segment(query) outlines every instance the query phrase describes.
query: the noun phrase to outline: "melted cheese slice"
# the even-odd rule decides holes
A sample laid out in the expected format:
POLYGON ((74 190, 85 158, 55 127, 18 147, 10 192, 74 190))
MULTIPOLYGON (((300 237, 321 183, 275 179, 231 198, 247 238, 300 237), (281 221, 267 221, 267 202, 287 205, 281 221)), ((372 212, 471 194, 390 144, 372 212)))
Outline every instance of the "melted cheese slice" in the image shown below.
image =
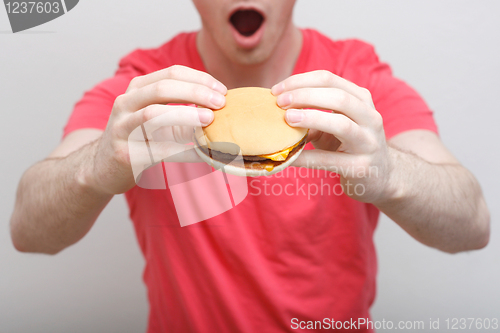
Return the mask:
POLYGON ((274 165, 270 164, 267 164, 264 168, 266 171, 270 172, 274 169, 274 165))
MULTIPOLYGON (((288 148, 283 150, 276 153, 265 155, 259 155, 259 157, 261 157, 273 160, 274 161, 285 161, 288 156, 288 155, 295 147, 299 145, 299 144, 302 140, 300 141, 294 145, 288 148)), ((267 171, 267 166, 266 165, 266 169, 267 171)), ((268 171, 273 171, 271 170, 273 169, 269 170, 268 171)))

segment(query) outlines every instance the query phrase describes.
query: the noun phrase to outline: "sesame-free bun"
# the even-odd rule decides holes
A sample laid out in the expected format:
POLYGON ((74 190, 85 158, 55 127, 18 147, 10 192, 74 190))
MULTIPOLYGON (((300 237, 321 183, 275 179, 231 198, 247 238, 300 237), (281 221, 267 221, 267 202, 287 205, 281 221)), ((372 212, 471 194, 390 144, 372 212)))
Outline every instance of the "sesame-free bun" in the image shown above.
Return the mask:
POLYGON ((287 148, 299 142, 307 133, 307 129, 290 127, 285 120, 285 111, 278 106, 276 98, 268 88, 248 87, 229 90, 226 96, 226 104, 222 109, 214 110, 214 122, 203 129, 208 142, 230 142, 239 146, 243 155, 255 155, 270 154, 287 148))
POLYGON ((305 146, 308 130, 303 128, 294 128, 288 125, 285 120, 285 110, 278 107, 276 98, 269 89, 253 87, 228 90, 226 97, 226 105, 222 108, 214 111, 214 120, 210 125, 202 129, 198 128, 195 132, 195 149, 199 156, 207 163, 224 172, 240 176, 260 176, 271 175, 284 169, 297 159, 305 146))

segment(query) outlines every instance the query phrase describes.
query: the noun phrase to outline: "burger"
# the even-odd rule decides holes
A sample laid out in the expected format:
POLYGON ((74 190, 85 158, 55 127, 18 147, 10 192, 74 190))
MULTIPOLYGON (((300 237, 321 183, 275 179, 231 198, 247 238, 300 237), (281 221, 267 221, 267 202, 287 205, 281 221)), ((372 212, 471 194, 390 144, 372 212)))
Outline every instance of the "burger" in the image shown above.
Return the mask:
POLYGON ((246 87, 229 90, 226 96, 226 103, 224 107, 214 111, 214 120, 209 126, 195 130, 195 149, 199 156, 207 163, 224 172, 240 176, 261 176, 270 175, 281 171, 295 161, 305 146, 308 130, 303 128, 294 128, 288 125, 285 120, 285 111, 278 106, 276 98, 268 88, 246 87))

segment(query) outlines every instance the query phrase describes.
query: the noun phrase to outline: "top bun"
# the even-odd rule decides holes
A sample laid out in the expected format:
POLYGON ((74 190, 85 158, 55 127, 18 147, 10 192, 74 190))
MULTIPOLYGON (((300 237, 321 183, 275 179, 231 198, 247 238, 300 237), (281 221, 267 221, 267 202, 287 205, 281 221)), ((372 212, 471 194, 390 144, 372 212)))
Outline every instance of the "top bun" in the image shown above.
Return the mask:
POLYGON ((214 110, 214 121, 208 126, 203 129, 204 133, 209 145, 213 142, 228 142, 236 144, 240 147, 242 155, 262 155, 275 153, 294 145, 306 135, 308 129, 300 128, 294 128, 288 125, 285 120, 285 111, 277 105, 277 98, 272 94, 270 89, 256 87, 235 88, 227 92, 225 106, 218 110, 214 110))

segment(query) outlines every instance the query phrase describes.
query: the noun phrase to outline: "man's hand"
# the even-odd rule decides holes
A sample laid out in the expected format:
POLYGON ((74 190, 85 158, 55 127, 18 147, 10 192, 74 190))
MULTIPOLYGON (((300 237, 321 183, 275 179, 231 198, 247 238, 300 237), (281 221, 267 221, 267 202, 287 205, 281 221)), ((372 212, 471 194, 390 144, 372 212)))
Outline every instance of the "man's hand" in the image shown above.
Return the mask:
MULTIPOLYGON (((82 168, 84 175, 83 180, 92 187, 104 192, 111 194, 123 193, 135 185, 129 152, 129 143, 132 147, 135 143, 130 134, 135 129, 145 129, 150 140, 152 134, 155 140, 155 145, 150 144, 154 155, 163 158, 185 152, 182 156, 184 162, 201 161, 198 156, 187 143, 191 141, 193 133, 193 126, 205 126, 211 123, 213 119, 213 113, 209 108, 216 109, 224 106, 227 89, 224 85, 208 74, 182 66, 174 66, 166 69, 133 79, 125 93, 116 99, 113 108, 107 127, 97 145, 94 159, 90 161, 92 165, 82 168), (194 104, 206 107, 201 109, 194 106, 172 105, 168 103, 177 103, 194 104)), ((133 160, 137 164, 146 165, 151 162, 147 151, 143 161, 133 160)), ((141 137, 143 131, 138 131, 141 137)))
MULTIPOLYGON (((56 253, 80 240, 90 229, 102 210, 115 194, 124 192, 133 187, 135 183, 129 158, 129 136, 135 128, 156 129, 150 133, 161 145, 152 145, 162 151, 157 154, 162 159, 172 154, 180 155, 187 160, 197 158, 196 154, 188 151, 182 143, 191 140, 193 126, 208 125, 213 119, 213 112, 209 109, 167 104, 172 103, 195 104, 211 108, 218 108, 224 106, 226 87, 209 75, 186 67, 174 66, 166 69, 133 79, 125 94, 116 99, 107 127, 104 132, 93 129, 83 129, 72 132, 63 141, 46 159, 36 164, 25 172, 19 184, 15 208, 11 218, 11 234, 14 245, 18 250, 28 252, 56 253), (187 154, 176 154, 184 149, 187 154)), ((148 165, 152 163, 150 159, 143 162, 148 165)))
POLYGON ((472 174, 460 164, 444 146, 435 134, 424 130, 407 131, 392 138, 390 147, 386 142, 381 115, 375 110, 370 94, 367 90, 326 71, 316 71, 290 77, 274 86, 271 91, 277 96, 279 105, 287 110, 285 118, 291 126, 311 128, 309 139, 317 149, 303 152, 293 165, 313 168, 324 168, 340 173, 345 193, 358 200, 374 204, 416 239, 425 244, 451 253, 482 248, 488 243, 490 226, 489 215, 480 186, 472 174), (325 110, 301 110, 297 108, 307 108, 325 110))
POLYGON ((272 93, 278 96, 277 100, 280 107, 287 109, 286 120, 291 126, 298 127, 310 128, 308 139, 316 149, 303 152, 295 162, 293 166, 313 168, 325 167, 329 170, 336 171, 340 174, 345 193, 360 201, 374 203, 390 195, 389 179, 391 172, 391 164, 388 156, 390 152, 386 142, 381 115, 374 107, 370 92, 350 82, 327 71, 316 71, 307 73, 295 75, 279 83, 272 88, 272 93))

